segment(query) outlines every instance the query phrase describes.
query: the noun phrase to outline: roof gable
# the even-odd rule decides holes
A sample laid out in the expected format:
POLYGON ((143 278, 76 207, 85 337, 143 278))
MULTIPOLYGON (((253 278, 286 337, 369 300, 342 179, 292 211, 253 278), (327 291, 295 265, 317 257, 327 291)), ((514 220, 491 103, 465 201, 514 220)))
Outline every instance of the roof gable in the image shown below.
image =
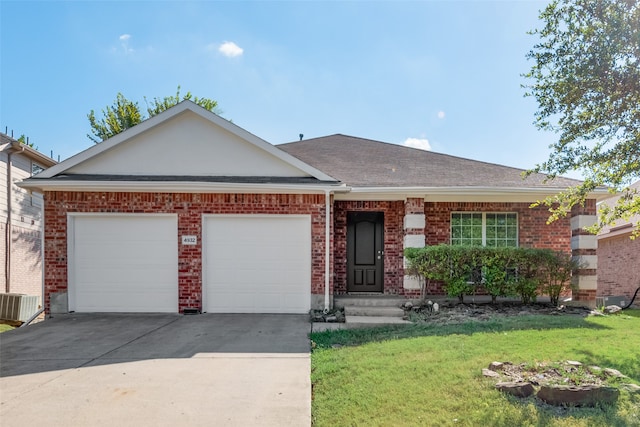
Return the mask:
POLYGON ((60 174, 83 175, 174 176, 236 176, 311 177, 324 181, 336 181, 329 176, 211 112, 190 101, 183 102, 137 125, 64 161, 42 173, 39 178, 50 178, 60 174))

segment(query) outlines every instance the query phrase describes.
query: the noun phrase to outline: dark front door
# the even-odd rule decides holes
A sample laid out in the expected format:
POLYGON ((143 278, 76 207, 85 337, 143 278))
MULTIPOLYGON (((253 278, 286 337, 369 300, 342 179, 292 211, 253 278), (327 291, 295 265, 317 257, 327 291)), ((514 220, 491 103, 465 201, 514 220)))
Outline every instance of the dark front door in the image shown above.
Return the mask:
POLYGON ((347 217, 347 292, 374 292, 379 293, 383 291, 384 244, 383 239, 384 217, 382 212, 348 212, 347 217))

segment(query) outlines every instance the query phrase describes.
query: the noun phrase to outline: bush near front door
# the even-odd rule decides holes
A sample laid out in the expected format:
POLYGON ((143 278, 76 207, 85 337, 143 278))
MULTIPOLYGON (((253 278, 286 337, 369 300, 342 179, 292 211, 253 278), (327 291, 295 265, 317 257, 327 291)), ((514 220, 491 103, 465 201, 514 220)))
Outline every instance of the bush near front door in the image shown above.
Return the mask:
POLYGON ((547 249, 465 246, 441 244, 422 248, 411 248, 404 250, 408 262, 407 274, 423 277, 425 286, 436 281, 444 283, 444 288, 449 296, 457 296, 461 302, 464 296, 475 293, 481 288, 491 296, 494 303, 497 297, 519 296, 525 305, 534 301, 538 295, 548 295, 552 304, 558 305, 560 295, 569 289, 572 272, 581 265, 565 252, 547 249))

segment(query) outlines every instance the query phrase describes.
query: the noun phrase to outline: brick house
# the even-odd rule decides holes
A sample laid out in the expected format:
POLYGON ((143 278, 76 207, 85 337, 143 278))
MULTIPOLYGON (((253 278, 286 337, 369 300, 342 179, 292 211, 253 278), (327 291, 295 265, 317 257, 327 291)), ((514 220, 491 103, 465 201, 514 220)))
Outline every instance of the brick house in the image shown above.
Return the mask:
POLYGON ((548 211, 528 208, 531 203, 576 182, 562 177, 547 185, 540 174, 521 180, 521 170, 364 139, 337 135, 274 146, 222 118, 186 101, 23 182, 23 187, 45 192, 45 267, 46 307, 49 312, 84 311, 182 312, 188 310, 219 312, 305 313, 311 308, 331 307, 334 295, 353 293, 415 297, 420 293, 418 283, 403 271, 403 249, 448 242, 545 247, 563 250, 583 257, 589 264, 575 276, 578 289, 573 298, 591 303, 596 299, 595 236, 583 234, 582 227, 595 221, 597 192, 584 206, 573 211, 571 217, 546 226, 548 211))
MULTIPOLYGON (((619 220, 613 225, 604 227, 598 235, 598 280, 597 297, 615 296, 624 297, 627 302, 632 298, 635 291, 640 285, 640 239, 633 240, 630 238, 634 230, 640 226, 640 215, 636 215, 626 220, 619 220)), ((604 200, 607 205, 614 206, 620 196, 616 195, 604 200)), ((640 192, 640 180, 630 186, 640 192)), ((635 304, 640 304, 639 297, 636 297, 635 304)))
POLYGON ((55 164, 55 161, 4 133, 0 133, 0 176, 2 192, 0 194, 0 229, 2 233, 0 248, 0 257, 3 267, 0 282, 0 292, 22 294, 38 296, 42 302, 42 217, 43 201, 42 194, 25 190, 15 184, 55 164))

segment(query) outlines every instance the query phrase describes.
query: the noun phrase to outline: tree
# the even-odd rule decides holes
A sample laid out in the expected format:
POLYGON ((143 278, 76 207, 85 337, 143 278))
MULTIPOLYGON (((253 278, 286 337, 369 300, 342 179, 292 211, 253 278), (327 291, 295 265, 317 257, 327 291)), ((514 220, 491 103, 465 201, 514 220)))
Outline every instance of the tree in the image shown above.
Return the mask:
POLYGON ((25 134, 21 134, 21 136, 16 140, 23 144, 31 148, 37 149, 38 148, 34 146, 34 143, 30 142, 29 143, 29 139, 25 134))
POLYGON ((628 186, 640 176, 640 4, 635 0, 554 0, 539 14, 544 26, 529 33, 539 36, 540 40, 526 56, 535 63, 525 76, 531 83, 523 86, 528 90, 525 96, 533 96, 539 105, 534 122, 539 129, 555 131, 559 136, 557 141, 550 145, 552 151, 548 159, 526 173, 546 172, 550 179, 573 170, 580 170, 585 178, 584 182, 536 204, 544 204, 550 207, 552 221, 566 215, 574 205, 583 204, 589 192, 600 186, 609 186, 612 192, 618 190, 624 193, 615 207, 600 209, 599 223, 589 230, 596 233, 601 227, 640 212, 640 194, 628 186))
POLYGON ((111 106, 107 106, 102 111, 102 118, 97 119, 94 109, 87 116, 89 120, 93 135, 87 134, 87 137, 95 143, 99 143, 120 133, 127 129, 176 105, 183 100, 190 100, 204 108, 215 113, 220 114, 217 102, 211 99, 195 97, 189 92, 182 97, 180 95, 180 86, 178 86, 175 96, 170 96, 162 98, 154 98, 149 102, 145 96, 144 99, 147 106, 147 115, 145 116, 141 111, 138 103, 128 100, 122 93, 118 93, 115 101, 111 106))

